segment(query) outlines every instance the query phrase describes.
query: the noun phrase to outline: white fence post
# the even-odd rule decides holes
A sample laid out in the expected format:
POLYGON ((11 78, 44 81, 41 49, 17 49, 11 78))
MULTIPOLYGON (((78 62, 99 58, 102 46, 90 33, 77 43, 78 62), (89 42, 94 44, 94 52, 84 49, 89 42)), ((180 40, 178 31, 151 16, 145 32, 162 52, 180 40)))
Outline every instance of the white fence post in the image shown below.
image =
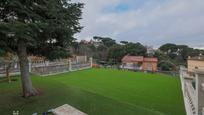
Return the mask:
POLYGON ((90 57, 90 65, 92 69, 93 63, 93 59, 94 58, 90 57))
POLYGON ((204 71, 195 70, 196 76, 196 111, 197 115, 202 115, 203 110, 204 106, 204 95, 203 86, 202 86, 204 82, 204 71))
POLYGON ((79 61, 78 56, 76 56, 76 61, 78 64, 79 61))
POLYGON ((69 61, 69 71, 72 71, 72 62, 70 58, 69 61))
POLYGON ((87 61, 87 56, 84 56, 85 60, 86 63, 87 61))

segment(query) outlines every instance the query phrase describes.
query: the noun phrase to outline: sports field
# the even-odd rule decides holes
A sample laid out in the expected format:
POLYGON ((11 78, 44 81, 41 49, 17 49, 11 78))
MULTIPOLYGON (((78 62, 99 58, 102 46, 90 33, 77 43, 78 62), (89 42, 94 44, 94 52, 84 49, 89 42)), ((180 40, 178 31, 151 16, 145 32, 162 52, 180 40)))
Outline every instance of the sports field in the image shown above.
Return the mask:
POLYGON ((36 112, 41 113, 53 108, 55 108, 64 104, 68 104, 90 115, 185 115, 185 113, 181 89, 180 82, 178 78, 165 75, 161 74, 150 74, 138 72, 133 72, 120 70, 104 69, 91 69, 74 72, 72 72, 56 75, 46 77, 32 76, 33 83, 36 89, 40 90, 40 95, 38 96, 27 99, 21 98, 21 86, 19 77, 13 77, 18 80, 9 84, 4 82, 0 82, 0 115, 8 115, 15 111, 19 110, 20 115, 29 115, 36 112))

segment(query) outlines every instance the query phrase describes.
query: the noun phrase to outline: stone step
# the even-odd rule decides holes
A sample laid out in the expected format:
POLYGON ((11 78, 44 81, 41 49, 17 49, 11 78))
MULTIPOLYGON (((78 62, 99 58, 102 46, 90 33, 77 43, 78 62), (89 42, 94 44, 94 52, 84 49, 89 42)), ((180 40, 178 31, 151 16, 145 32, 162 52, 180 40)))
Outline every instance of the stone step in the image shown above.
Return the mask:
POLYGON ((53 114, 56 115, 88 115, 86 114, 71 106, 67 104, 66 104, 64 105, 63 105, 52 110, 53 114))

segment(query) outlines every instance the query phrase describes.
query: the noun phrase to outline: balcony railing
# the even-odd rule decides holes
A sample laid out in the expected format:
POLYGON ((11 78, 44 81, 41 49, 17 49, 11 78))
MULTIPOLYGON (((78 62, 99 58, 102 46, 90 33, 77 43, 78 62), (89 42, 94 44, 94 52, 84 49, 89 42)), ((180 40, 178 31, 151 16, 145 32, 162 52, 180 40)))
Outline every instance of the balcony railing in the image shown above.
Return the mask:
POLYGON ((196 102, 195 104, 196 100, 195 101, 196 97, 195 99, 196 94, 195 89, 193 87, 191 83, 186 83, 187 88, 186 88, 188 93, 189 93, 190 96, 194 106, 195 106, 196 102))
POLYGON ((182 87, 182 90, 184 97, 185 106, 187 115, 204 115, 204 101, 203 103, 204 95, 204 71, 202 70, 194 70, 194 76, 191 74, 189 74, 186 68, 181 67, 180 70, 180 75, 182 87), (193 83, 195 83, 195 87, 194 85, 193 83))

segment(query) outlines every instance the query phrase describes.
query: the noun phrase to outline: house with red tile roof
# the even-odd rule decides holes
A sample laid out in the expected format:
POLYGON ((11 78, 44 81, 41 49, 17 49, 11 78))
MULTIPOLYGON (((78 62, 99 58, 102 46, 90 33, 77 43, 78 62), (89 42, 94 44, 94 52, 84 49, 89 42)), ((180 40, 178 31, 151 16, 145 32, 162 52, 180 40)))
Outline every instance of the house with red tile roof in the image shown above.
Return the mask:
POLYGON ((136 70, 151 71, 153 72, 157 71, 157 67, 158 59, 154 57, 152 59, 152 57, 136 56, 131 56, 127 55, 122 58, 122 63, 121 68, 123 69, 136 70))

